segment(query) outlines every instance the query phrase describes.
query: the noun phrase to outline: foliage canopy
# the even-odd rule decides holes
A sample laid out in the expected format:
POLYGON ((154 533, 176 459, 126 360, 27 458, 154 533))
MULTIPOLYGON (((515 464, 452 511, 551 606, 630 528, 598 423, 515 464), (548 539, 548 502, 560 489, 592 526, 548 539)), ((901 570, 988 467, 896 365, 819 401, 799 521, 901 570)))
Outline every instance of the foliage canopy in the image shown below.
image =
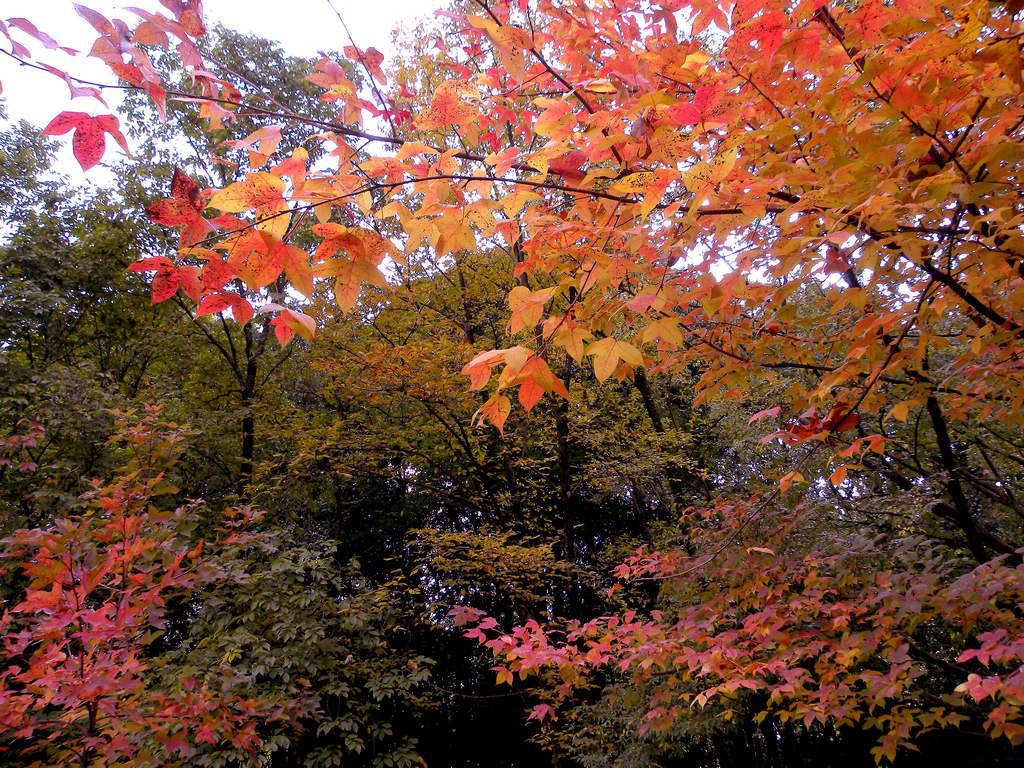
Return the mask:
MULTIPOLYGON (((684 743, 710 727, 694 711, 759 743, 768 764, 795 724, 821 744, 850 729, 872 731, 870 753, 881 763, 927 744, 933 733, 975 730, 986 738, 1024 744, 1024 590, 1021 426, 1024 421, 1024 233, 1020 3, 968 0, 952 7, 929 0, 741 0, 728 6, 712 0, 475 0, 458 4, 388 67, 372 47, 318 60, 293 99, 226 65, 207 47, 199 0, 161 0, 164 12, 136 11, 135 25, 77 6, 99 36, 90 53, 108 65, 119 87, 146 94, 163 118, 185 103, 217 138, 191 173, 177 169, 145 211, 152 222, 175 230, 176 243, 127 267, 151 275, 151 302, 176 301, 211 340, 205 316, 223 324, 247 415, 255 408, 258 359, 272 334, 283 348, 304 341, 336 419, 283 440, 271 463, 300 473, 319 466, 339 510, 346 492, 387 499, 421 528, 389 519, 421 555, 421 581, 380 568, 376 579, 404 592, 436 629, 451 620, 494 653, 497 683, 534 679, 542 744, 600 765, 590 745, 620 718, 634 724, 643 749, 648 733, 684 743), (592 571, 610 551, 623 556, 609 594, 592 571), (594 521, 614 505, 642 510, 629 538, 626 512, 594 521), (504 534, 475 540, 487 511, 504 534), (479 585, 516 594, 502 604, 479 585)), ((43 132, 67 134, 84 170, 101 161, 107 136, 127 149, 117 117, 65 110, 43 132)), ((28 47, 59 45, 26 19, 0 21, 14 58, 67 80, 73 97, 99 97, 103 89, 55 68, 28 47)), ((253 469, 253 417, 245 416, 240 486, 273 498, 280 490, 253 469)), ((44 596, 74 576, 38 573, 13 615, 47 612, 44 596)), ((334 684, 347 673, 330 653, 318 672, 334 684)), ((382 698, 414 695, 396 681, 382 698)), ((644 758, 623 748, 620 765, 644 758)), ((64 627, 81 644, 93 636, 64 627)))

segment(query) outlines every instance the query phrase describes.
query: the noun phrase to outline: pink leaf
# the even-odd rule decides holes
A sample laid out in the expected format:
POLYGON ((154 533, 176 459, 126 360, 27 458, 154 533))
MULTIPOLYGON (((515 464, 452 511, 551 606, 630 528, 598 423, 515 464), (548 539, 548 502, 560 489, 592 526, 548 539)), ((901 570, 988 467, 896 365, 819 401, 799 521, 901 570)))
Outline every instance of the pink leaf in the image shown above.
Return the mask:
POLYGON ((749 425, 765 417, 777 417, 781 410, 780 405, 775 407, 763 410, 755 414, 749 419, 748 424, 749 425))
POLYGON ((90 119, 87 114, 80 112, 71 112, 65 111, 54 117, 46 127, 41 131, 45 135, 58 135, 66 133, 79 125, 84 120, 90 119))

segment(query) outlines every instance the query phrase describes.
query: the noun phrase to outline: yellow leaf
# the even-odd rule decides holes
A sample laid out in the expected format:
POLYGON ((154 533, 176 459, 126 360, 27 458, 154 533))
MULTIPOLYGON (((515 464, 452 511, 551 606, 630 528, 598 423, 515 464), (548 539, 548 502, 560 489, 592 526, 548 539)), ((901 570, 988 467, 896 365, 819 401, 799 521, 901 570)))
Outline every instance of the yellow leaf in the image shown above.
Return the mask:
POLYGON ((902 422, 906 422, 910 408, 918 404, 917 400, 910 400, 897 403, 887 414, 885 419, 894 418, 902 422))
POLYGON ((584 354, 584 342, 594 337, 593 334, 584 328, 575 324, 571 326, 559 328, 554 334, 553 338, 554 342, 562 346, 574 361, 581 362, 584 354))
POLYGON ((641 367, 643 363, 643 357, 639 350, 629 343, 620 341, 612 337, 606 337, 589 345, 586 350, 586 355, 592 355, 595 375, 599 381, 605 381, 615 372, 620 360, 634 367, 641 367))
POLYGON ((440 154, 438 150, 419 141, 406 141, 399 150, 395 158, 396 159, 403 162, 407 160, 411 157, 420 154, 430 154, 435 155, 440 154))
POLYGON ((618 91, 616 87, 610 80, 604 79, 599 79, 595 80, 591 80, 583 86, 585 91, 598 94, 614 94, 618 91))
POLYGON ((314 208, 314 213, 319 223, 323 224, 329 221, 331 216, 331 204, 328 202, 317 204, 314 208))
POLYGON ((387 286, 386 278, 374 265, 366 261, 337 258, 323 264, 319 264, 312 271, 317 276, 335 276, 334 292, 337 305, 345 312, 351 311, 358 299, 362 283, 365 281, 382 288, 387 286))
POLYGON ((679 327, 679 320, 672 318, 663 318, 650 323, 645 329, 642 336, 642 341, 646 343, 658 338, 663 340, 672 344, 681 345, 683 341, 683 337, 679 327))
POLYGON ((655 173, 651 171, 644 171, 627 175, 612 185, 609 190, 612 194, 623 195, 643 194, 656 179, 655 173))
POLYGON ((234 183, 225 188, 214 193, 210 200, 210 205, 224 212, 236 213, 256 209, 267 209, 280 210, 284 202, 282 196, 284 181, 270 173, 260 172, 248 175, 244 181, 234 183))
POLYGON ((535 100, 539 105, 547 108, 538 116, 534 124, 534 130, 538 135, 549 137, 554 141, 563 141, 570 136, 577 120, 571 110, 571 106, 568 102, 561 99, 554 99, 544 98, 535 100))
POLYGON ((285 309, 282 313, 285 324, 301 337, 308 341, 313 339, 315 332, 315 322, 312 317, 298 311, 285 309))
POLYGON ((510 319, 510 329, 512 333, 516 333, 524 328, 535 326, 540 320, 543 314, 545 304, 552 296, 556 289, 549 288, 538 291, 531 291, 524 286, 516 286, 509 292, 508 301, 512 313, 510 319))
POLYGON ((515 346, 503 351, 504 360, 509 369, 513 372, 518 372, 524 368, 532 354, 528 349, 522 346, 515 346))
POLYGON ((277 240, 283 239, 287 233, 290 225, 291 217, 289 214, 278 214, 261 220, 257 223, 256 228, 261 231, 273 236, 277 240))
POLYGON ((791 471, 782 476, 779 481, 780 491, 785 492, 790 488, 793 483, 804 482, 805 479, 802 474, 796 471, 791 471))

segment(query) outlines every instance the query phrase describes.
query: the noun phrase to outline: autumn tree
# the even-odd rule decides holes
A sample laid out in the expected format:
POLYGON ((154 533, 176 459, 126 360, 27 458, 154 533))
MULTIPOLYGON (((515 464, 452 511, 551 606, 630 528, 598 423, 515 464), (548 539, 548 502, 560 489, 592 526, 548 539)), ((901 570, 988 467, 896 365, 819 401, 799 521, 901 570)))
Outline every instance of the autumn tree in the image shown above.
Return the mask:
MULTIPOLYGON (((202 672, 161 676, 161 660, 149 659, 152 642, 166 628, 173 601, 197 589, 237 575, 223 572, 217 558, 249 544, 244 528, 250 516, 245 510, 229 510, 219 519, 198 503, 175 508, 161 500, 177 490, 169 481, 185 435, 176 424, 161 421, 158 408, 144 415, 118 414, 118 429, 111 438, 123 463, 109 483, 95 481, 82 509, 35 527, 15 530, 0 543, 5 580, 20 597, 7 600, 0 622, 5 668, 0 678, 0 745, 25 765, 74 765, 175 764, 194 755, 198 745, 227 742, 250 755, 261 745, 256 727, 284 716, 285 711, 249 695, 239 678, 223 673, 214 685, 202 672), (211 532, 204 548, 203 528, 211 532)), ((291 716, 302 711, 295 700, 287 705, 291 716)))
POLYGON ((306 537, 330 536, 340 568, 354 561, 367 584, 386 591, 409 643, 436 662, 425 690, 443 710, 423 713, 418 741, 423 758, 473 766, 495 749, 495 730, 502 732, 502 765, 531 764, 542 758, 521 742, 530 734, 508 725, 530 699, 494 687, 493 661, 454 632, 444 615, 453 605, 469 604, 510 622, 533 617, 577 616, 610 608, 601 592, 614 543, 623 554, 645 540, 645 531, 674 516, 667 485, 660 482, 661 452, 687 437, 670 426, 661 445, 632 384, 610 381, 593 401, 593 411, 569 411, 565 475, 574 515, 564 517, 561 496, 563 475, 553 401, 541 403, 526 417, 508 425, 504 433, 471 429, 467 420, 483 400, 464 388, 459 372, 472 348, 466 335, 502 345, 508 340, 506 294, 512 255, 496 250, 487 254, 459 253, 448 270, 439 270, 427 251, 409 255, 399 283, 365 292, 357 312, 344 316, 324 298, 317 311, 325 326, 310 348, 316 388, 292 403, 282 403, 266 419, 278 452, 258 467, 253 498, 280 517, 302 521, 306 537), (648 441, 653 452, 640 459, 623 442, 620 417, 648 441), (571 536, 575 551, 567 553, 566 536, 571 536))
MULTIPOLYGON (((485 252, 497 240, 512 254, 507 347, 467 338, 480 351, 464 365, 471 391, 484 391, 474 422, 511 431, 512 398, 531 413, 547 395, 563 437, 574 398, 568 360, 601 382, 631 381, 654 428, 665 420, 649 385, 656 374, 673 386, 693 376, 696 409, 732 401, 768 446, 750 446, 750 481, 717 493, 677 454, 665 480, 704 496, 680 508, 679 524, 658 549, 642 549, 618 568, 620 578, 656 581, 663 609, 546 628, 534 620, 504 633, 469 605, 453 615, 499 656, 498 679, 541 674, 557 703, 616 669, 641 696, 639 722, 644 733, 671 728, 694 708, 723 705, 718 722, 750 716, 767 725, 761 742, 783 739, 790 720, 831 733, 877 730, 876 760, 893 760, 933 731, 968 727, 1016 745, 1022 740, 1020 439, 1021 387, 1020 62, 1018 4, 970 1, 951 9, 927 0, 824 2, 619 2, 612 5, 478 0, 449 15, 459 43, 439 37, 429 72, 387 76, 377 51, 347 46, 348 68, 325 56, 309 77, 337 112, 329 121, 275 109, 206 67, 196 40, 202 36, 201 3, 163 0, 169 15, 142 13, 137 27, 80 10, 101 36, 93 51, 127 87, 144 90, 161 109, 166 96, 195 100, 215 131, 237 112, 267 117, 252 142, 292 123, 316 124, 329 165, 312 165, 299 149, 268 170, 263 152, 244 177, 209 191, 179 173, 151 217, 182 229, 178 252, 142 263, 164 300, 180 288, 212 314, 229 309, 241 322, 266 312, 281 343, 315 332, 312 316, 259 290, 286 282, 309 297, 326 278, 341 310, 355 311, 363 282, 381 286, 425 244, 445 274, 461 251, 485 252), (162 81, 145 50, 173 44, 190 79, 186 91, 162 81), (289 221, 315 215, 311 248, 297 248, 289 221)), ((99 161, 105 134, 122 142, 115 117, 65 111, 46 132, 69 133, 84 167, 99 161)), ((13 56, 38 67, 21 39, 51 40, 28 22, 8 21, 13 56)), ((98 88, 69 78, 75 96, 98 88)), ((551 705, 539 705, 533 719, 554 717, 551 705)))
MULTIPOLYGON (((330 117, 328 106, 319 101, 317 89, 304 78, 314 61, 290 56, 272 42, 217 27, 199 43, 212 74, 233 80, 231 95, 251 97, 262 105, 259 116, 223 115, 212 130, 188 105, 172 102, 166 105, 166 122, 161 123, 157 109, 142 93, 128 93, 122 111, 126 114, 128 134, 139 139, 138 153, 146 160, 145 189, 134 191, 135 203, 145 209, 158 195, 158 185, 166 186, 173 179, 169 169, 185 169, 176 178, 185 186, 190 174, 202 184, 226 185, 265 164, 277 165, 296 149, 296 156, 318 159, 323 151, 308 141, 316 132, 316 121, 330 117), (262 113, 287 109, 306 116, 307 121, 267 128, 258 119, 262 113)), ((198 301, 183 290, 170 299, 187 318, 194 332, 193 344, 210 348, 217 368, 224 373, 221 398, 236 405, 231 428, 238 434, 234 456, 224 456, 219 446, 206 447, 207 459, 220 465, 240 492, 249 481, 258 456, 257 423, 262 396, 275 386, 271 372, 279 372, 288 381, 287 371, 303 364, 295 360, 297 345, 280 350, 274 343, 275 329, 266 315, 246 317, 239 304, 241 322, 228 324, 221 316, 226 307, 221 300, 198 301)), ((180 54, 169 52, 156 55, 152 64, 162 76, 173 80, 183 93, 191 88, 190 82, 180 82, 180 54)), ((286 293, 281 279, 242 288, 281 303, 295 303, 286 293)), ((300 216, 287 223, 290 239, 304 244, 310 241, 308 223, 300 216)), ((152 232, 151 255, 162 255, 168 250, 167 232, 152 232)), ((156 205, 149 213, 153 216, 182 220, 173 203, 156 205)), ((222 420, 216 428, 202 429, 208 435, 225 433, 222 420)), ((176 286, 160 283, 174 292, 176 286)))

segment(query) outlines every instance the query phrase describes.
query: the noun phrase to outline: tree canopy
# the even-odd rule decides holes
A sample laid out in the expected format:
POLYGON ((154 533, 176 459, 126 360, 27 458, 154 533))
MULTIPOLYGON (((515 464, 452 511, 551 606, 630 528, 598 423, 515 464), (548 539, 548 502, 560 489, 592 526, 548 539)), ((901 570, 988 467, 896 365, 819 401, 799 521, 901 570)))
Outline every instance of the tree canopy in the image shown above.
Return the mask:
POLYGON ((3 495, 13 515, 5 550, 13 580, 0 624, 10 664, 0 676, 1 736, 43 765, 72 756, 82 764, 272 761, 477 764, 488 745, 442 747, 443 706, 454 709, 452 743, 525 714, 534 744, 507 760, 528 765, 545 748, 559 765, 805 765, 843 745, 853 764, 927 761, 954 753, 1011 760, 1024 740, 1024 398, 1023 7, 1016 1, 761 0, 461 0, 406 37, 393 62, 353 41, 309 63, 227 30, 207 31, 199 0, 164 0, 126 20, 75 6, 99 36, 88 54, 109 67, 110 83, 87 82, 51 63, 44 19, 0 21, 13 59, 66 81, 75 99, 128 91, 122 116, 61 110, 41 133, 69 138, 83 171, 101 162, 109 145, 140 156, 121 164, 117 191, 72 197, 46 179, 39 158, 52 145, 23 127, 4 134, 11 171, 0 192, 12 233, 1 249, 0 350, 22 394, 4 402, 3 495), (99 416, 109 395, 96 377, 113 384, 134 415, 99 416), (182 461, 197 469, 182 480, 213 506, 200 505, 168 479, 182 461), (152 439, 164 448, 125 464, 117 452, 152 439), (69 410, 69 376, 94 382, 69 410), (139 302, 139 272, 148 276, 150 308, 139 302), (67 429, 92 416, 91 440, 67 429), (115 221, 132 204, 148 218, 115 221), (107 477, 86 491, 80 473, 107 477), (24 746, 39 732, 51 747, 24 746))

